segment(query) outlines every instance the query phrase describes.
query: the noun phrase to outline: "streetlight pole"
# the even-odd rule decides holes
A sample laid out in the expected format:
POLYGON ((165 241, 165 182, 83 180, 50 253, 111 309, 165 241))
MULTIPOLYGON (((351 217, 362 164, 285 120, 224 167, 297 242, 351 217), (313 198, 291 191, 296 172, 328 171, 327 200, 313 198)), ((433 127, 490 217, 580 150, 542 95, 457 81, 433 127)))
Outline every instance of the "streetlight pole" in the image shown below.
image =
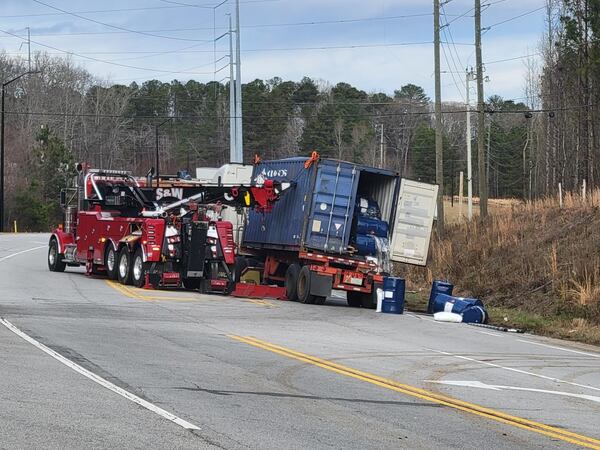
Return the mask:
POLYGON ((5 215, 5 200, 4 202, 5 194, 4 184, 5 172, 5 103, 6 87, 12 83, 27 75, 39 73, 39 71, 32 72, 28 71, 6 82, 3 82, 1 86, 1 101, 0 124, 0 199, 0 232, 4 231, 5 215))

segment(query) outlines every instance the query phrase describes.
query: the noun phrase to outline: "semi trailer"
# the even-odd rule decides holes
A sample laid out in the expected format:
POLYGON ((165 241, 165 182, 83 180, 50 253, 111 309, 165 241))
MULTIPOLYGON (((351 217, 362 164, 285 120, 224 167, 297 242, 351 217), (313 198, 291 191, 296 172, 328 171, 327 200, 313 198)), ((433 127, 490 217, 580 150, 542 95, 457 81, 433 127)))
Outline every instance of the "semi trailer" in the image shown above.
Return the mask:
POLYGON ((244 229, 239 255, 236 259, 236 278, 241 280, 244 272, 259 267, 264 283, 284 286, 288 300, 321 305, 334 290, 345 291, 348 304, 355 307, 375 308, 377 300, 377 293, 390 269, 390 261, 421 265, 426 264, 438 190, 437 186, 399 178, 397 172, 321 157, 314 152, 311 158, 291 158, 260 162, 254 166, 252 181, 258 182, 293 180, 294 186, 273 208, 269 216, 250 211, 244 229))

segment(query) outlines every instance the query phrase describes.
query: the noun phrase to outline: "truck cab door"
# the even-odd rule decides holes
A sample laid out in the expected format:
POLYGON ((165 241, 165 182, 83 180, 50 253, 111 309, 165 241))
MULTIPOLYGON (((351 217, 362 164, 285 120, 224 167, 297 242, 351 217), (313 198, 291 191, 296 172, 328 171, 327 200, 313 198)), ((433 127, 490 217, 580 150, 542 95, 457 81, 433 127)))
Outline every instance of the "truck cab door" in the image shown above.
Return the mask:
POLYGON ((401 179, 401 183, 392 235, 390 258, 393 261, 422 266, 426 265, 429 247, 437 201, 438 187, 439 186, 405 179, 401 179))

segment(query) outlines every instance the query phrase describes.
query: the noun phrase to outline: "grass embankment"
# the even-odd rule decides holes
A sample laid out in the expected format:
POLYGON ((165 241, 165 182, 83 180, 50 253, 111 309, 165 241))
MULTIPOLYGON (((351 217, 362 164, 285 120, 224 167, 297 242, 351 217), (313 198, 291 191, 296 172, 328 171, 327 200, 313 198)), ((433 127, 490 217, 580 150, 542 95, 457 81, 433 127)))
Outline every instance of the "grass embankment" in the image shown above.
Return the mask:
POLYGON ((557 199, 550 198, 525 204, 516 203, 495 213, 483 225, 477 221, 449 225, 442 236, 434 235, 432 239, 430 262, 426 268, 404 266, 397 268, 407 280, 409 289, 417 289, 418 293, 407 296, 407 306, 415 310, 424 310, 432 279, 447 279, 455 285, 455 295, 477 297, 483 300, 490 314, 490 324, 507 325, 545 335, 576 340, 600 345, 600 190, 588 195, 585 204, 580 196, 567 194, 560 209, 557 199))

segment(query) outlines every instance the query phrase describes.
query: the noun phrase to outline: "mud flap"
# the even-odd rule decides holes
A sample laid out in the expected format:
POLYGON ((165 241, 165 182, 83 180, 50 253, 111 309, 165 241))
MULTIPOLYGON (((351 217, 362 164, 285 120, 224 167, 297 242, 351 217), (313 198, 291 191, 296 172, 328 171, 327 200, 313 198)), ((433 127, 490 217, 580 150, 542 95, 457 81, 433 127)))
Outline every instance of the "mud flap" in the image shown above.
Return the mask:
POLYGON ((310 293, 312 295, 320 297, 327 297, 331 296, 333 282, 331 276, 323 275, 315 272, 311 272, 310 293))

